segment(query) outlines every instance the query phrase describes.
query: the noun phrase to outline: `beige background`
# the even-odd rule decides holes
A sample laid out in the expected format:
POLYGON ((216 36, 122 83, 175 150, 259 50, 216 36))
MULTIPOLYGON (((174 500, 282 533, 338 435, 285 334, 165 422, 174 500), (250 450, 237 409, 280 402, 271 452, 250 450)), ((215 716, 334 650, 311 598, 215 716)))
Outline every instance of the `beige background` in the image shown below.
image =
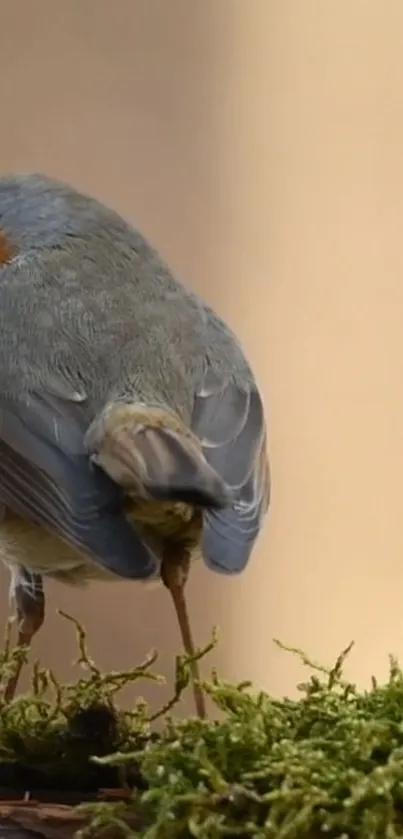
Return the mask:
MULTIPOLYGON (((62 4, 47 0, 0 0, 1 170, 41 170, 63 178, 109 202, 141 227, 180 276, 217 306, 238 331, 255 366, 269 409, 274 486, 271 516, 247 573, 232 582, 196 568, 188 590, 199 641, 207 640, 212 624, 220 624, 222 641, 215 658, 225 676, 252 679, 276 692, 294 691, 301 669, 271 644, 273 635, 309 650, 316 657, 330 661, 351 638, 357 640, 349 671, 363 682, 374 672, 385 674, 389 650, 403 655, 403 538, 401 478, 403 467, 403 270, 401 231, 403 212, 403 5, 400 0, 218 0, 114 0, 71 0, 62 4)), ((74 653, 71 629, 54 614, 57 607, 67 608, 86 623, 94 655, 105 668, 130 665, 154 645, 161 650, 160 668, 168 676, 179 639, 170 604, 164 590, 145 592, 133 585, 95 586, 86 594, 55 586, 48 586, 48 622, 34 646, 44 661, 68 676, 74 653)), ((7 577, 1 572, 0 618, 7 616, 7 577)), ((147 692, 156 701, 162 691, 147 692)))

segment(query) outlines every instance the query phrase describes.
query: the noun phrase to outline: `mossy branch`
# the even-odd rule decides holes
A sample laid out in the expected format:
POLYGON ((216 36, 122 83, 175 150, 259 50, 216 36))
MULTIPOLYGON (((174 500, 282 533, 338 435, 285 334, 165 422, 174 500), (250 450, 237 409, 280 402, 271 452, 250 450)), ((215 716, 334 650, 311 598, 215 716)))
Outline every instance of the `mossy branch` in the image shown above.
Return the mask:
MULTIPOLYGON (((300 649, 287 647, 276 640, 278 646, 298 657, 312 672, 308 681, 300 686, 301 698, 297 700, 274 698, 245 682, 235 685, 224 682, 214 672, 204 688, 224 714, 224 719, 206 722, 195 719, 167 721, 159 739, 145 750, 99 758, 98 762, 126 766, 137 760, 149 787, 126 806, 127 812, 137 813, 139 828, 128 835, 149 839, 168 839, 237 837, 266 839, 317 839, 324 835, 337 839, 395 839, 403 834, 403 675, 396 660, 391 657, 389 681, 381 688, 374 679, 370 690, 361 692, 343 676, 344 665, 353 645, 349 643, 330 668, 313 662, 300 649)), ((106 805, 98 828, 107 823, 114 805, 106 805)))
MULTIPOLYGON (((369 690, 361 691, 344 677, 343 669, 353 644, 344 649, 330 668, 312 661, 303 651, 275 642, 280 648, 297 656, 312 674, 300 688, 300 699, 279 699, 244 682, 235 685, 221 680, 215 671, 202 687, 222 713, 219 720, 176 719, 170 714, 189 684, 189 661, 182 655, 176 659, 173 697, 152 715, 144 700, 135 701, 133 709, 119 710, 115 697, 122 686, 147 678, 161 680, 152 671, 154 652, 137 667, 105 675, 89 655, 85 631, 72 616, 64 615, 76 628, 80 663, 86 674, 74 684, 60 685, 54 673, 34 663, 31 694, 13 700, 0 716, 0 761, 33 763, 48 767, 63 758, 76 773, 79 767, 124 771, 126 779, 135 777, 132 797, 125 801, 85 805, 90 824, 80 837, 101 837, 104 830, 113 828, 114 836, 148 839, 218 839, 230 837, 265 839, 317 839, 324 834, 331 839, 394 839, 403 835, 403 673, 396 658, 390 657, 389 679, 381 686, 374 677, 369 690), (158 734, 151 732, 151 724, 158 718, 163 725, 158 734)), ((15 662, 9 628, 0 662, 0 686, 15 662)), ((203 658, 216 644, 215 638, 196 655, 203 658)))

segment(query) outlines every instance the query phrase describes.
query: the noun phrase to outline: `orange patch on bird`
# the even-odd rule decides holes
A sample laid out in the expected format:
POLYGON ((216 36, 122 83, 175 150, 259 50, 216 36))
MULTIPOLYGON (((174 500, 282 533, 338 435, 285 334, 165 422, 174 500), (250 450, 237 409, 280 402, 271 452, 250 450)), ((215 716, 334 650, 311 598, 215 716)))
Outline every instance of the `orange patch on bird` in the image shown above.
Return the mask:
POLYGON ((13 255, 13 250, 11 245, 3 231, 0 228, 0 266, 9 262, 13 255))

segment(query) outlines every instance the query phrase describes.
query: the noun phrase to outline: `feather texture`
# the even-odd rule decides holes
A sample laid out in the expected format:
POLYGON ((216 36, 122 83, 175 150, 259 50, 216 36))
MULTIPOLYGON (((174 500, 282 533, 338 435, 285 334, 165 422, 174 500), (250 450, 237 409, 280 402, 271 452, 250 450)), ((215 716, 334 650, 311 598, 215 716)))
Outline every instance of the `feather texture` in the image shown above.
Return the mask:
POLYGON ((192 429, 199 436, 206 459, 230 488, 233 494, 233 502, 224 509, 206 511, 203 539, 203 555, 208 566, 223 573, 239 573, 244 569, 262 525, 270 501, 270 480, 266 447, 266 428, 262 402, 256 386, 246 383, 243 389, 233 381, 224 379, 207 364, 205 374, 196 395, 192 424, 192 429))
MULTIPOLYGON (((54 401, 54 423, 49 422, 48 405, 45 399, 35 399, 31 396, 21 403, 15 404, 0 399, 0 497, 3 504, 23 520, 49 530, 112 573, 127 578, 140 579, 149 577, 155 569, 156 560, 143 541, 138 538, 124 515, 123 492, 105 473, 92 464, 84 448, 84 428, 80 426, 75 417, 68 414, 68 403, 64 404, 59 423, 54 401)), ((57 571, 58 559, 55 555, 54 566, 57 571)))
MULTIPOLYGON (((47 529, 104 569, 124 578, 142 579, 152 575, 159 564, 146 533, 142 539, 134 527, 136 516, 161 535, 175 530, 173 519, 177 514, 179 531, 192 518, 188 500, 200 499, 206 507, 202 543, 205 560, 211 569, 228 573, 240 572, 246 565, 269 503, 269 473, 263 405, 252 371, 234 334, 210 307, 178 281, 140 233, 104 205, 55 180, 39 175, 13 175, 0 179, 0 228, 8 259, 0 264, 0 505, 34 527, 47 529), (92 462, 86 446, 86 434, 110 405, 121 403, 171 417, 200 444, 200 457, 191 458, 189 445, 174 434, 168 421, 166 431, 140 432, 138 461, 151 451, 147 472, 153 467, 153 492, 164 500, 133 503, 128 521, 125 489, 92 462), (211 488, 214 470, 223 499, 229 488, 234 496, 224 509, 209 509, 209 493, 203 483, 202 468, 211 488), (165 459, 176 482, 169 504, 169 481, 159 477, 165 459), (167 527, 163 521, 165 512, 171 517, 167 527)), ((38 570, 38 557, 28 558, 26 563, 38 570)), ((120 471, 108 459, 114 478, 119 478, 120 471)), ((55 556, 54 575, 63 573, 55 556)), ((13 527, 13 537, 18 543, 18 527, 13 527)), ((128 446, 131 431, 123 442, 128 446)))

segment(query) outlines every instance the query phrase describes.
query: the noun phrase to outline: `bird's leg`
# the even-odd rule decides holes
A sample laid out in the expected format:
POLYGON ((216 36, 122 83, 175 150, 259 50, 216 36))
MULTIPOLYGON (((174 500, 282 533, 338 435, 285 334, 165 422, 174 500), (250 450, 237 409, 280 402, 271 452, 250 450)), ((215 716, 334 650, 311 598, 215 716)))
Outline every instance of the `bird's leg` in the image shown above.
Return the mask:
POLYGON ((189 656, 195 703, 198 716, 202 719, 206 719, 206 711, 204 697, 200 682, 200 676, 198 664, 195 660, 195 651, 189 619, 185 594, 185 585, 188 577, 190 562, 190 553, 182 547, 178 545, 165 550, 161 567, 161 577, 164 584, 170 591, 174 605, 179 625, 185 652, 189 656))
MULTIPOLYGON (((11 593, 15 602, 18 627, 17 647, 25 646, 29 647, 33 637, 43 624, 45 613, 45 601, 42 577, 38 574, 32 573, 20 566, 13 573, 11 587, 11 593)), ((23 665, 22 659, 19 660, 17 668, 5 687, 4 698, 8 702, 12 700, 15 694, 23 665)))

